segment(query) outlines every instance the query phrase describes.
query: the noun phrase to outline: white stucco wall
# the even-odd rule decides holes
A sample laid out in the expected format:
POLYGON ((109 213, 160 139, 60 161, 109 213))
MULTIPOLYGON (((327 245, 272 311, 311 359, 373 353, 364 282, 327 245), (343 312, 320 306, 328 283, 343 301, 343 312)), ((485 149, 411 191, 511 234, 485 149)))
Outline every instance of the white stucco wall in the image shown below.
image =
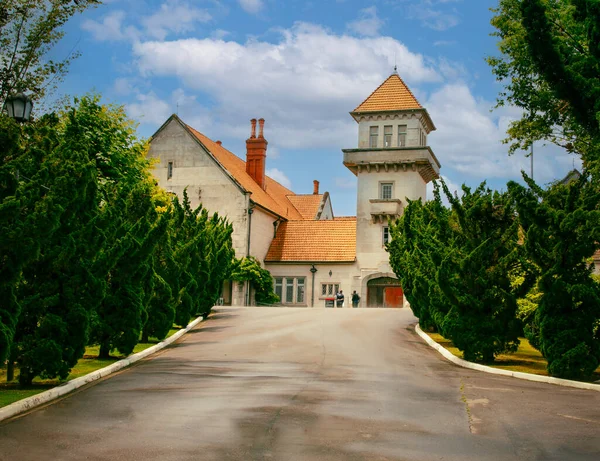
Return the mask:
POLYGON ((407 137, 405 147, 422 146, 420 137, 421 129, 427 134, 427 129, 422 120, 422 115, 419 113, 400 113, 379 115, 363 116, 359 122, 358 137, 358 148, 370 148, 370 127, 374 126, 378 126, 378 148, 384 148, 384 126, 392 126, 392 132, 391 147, 398 147, 398 129, 399 125, 407 125, 407 137))
POLYGON ((327 196, 327 198, 324 205, 323 210, 321 213, 320 220, 329 220, 333 219, 334 215, 333 214, 333 209, 331 203, 330 196, 327 196))
POLYGON ((232 237, 233 245, 237 257, 246 256, 247 248, 247 236, 248 222, 247 218, 248 198, 190 135, 181 126, 178 122, 173 121, 152 139, 148 157, 160 159, 153 169, 153 174, 157 178, 159 186, 183 198, 183 190, 187 188, 192 207, 197 207, 200 203, 211 213, 217 212, 221 216, 226 216, 233 226, 234 231, 232 237), (171 179, 167 178, 168 162, 173 162, 173 171, 171 179))
POLYGON ((259 207, 255 207, 252 215, 251 226, 251 233, 250 254, 258 259, 258 261, 262 263, 267 254, 269 248, 274 237, 274 229, 273 222, 277 220, 277 217, 259 207))
POLYGON ((394 202, 384 203, 371 203, 369 199, 379 199, 380 183, 393 183, 393 198, 402 200, 399 206, 402 211, 407 203, 406 197, 412 200, 420 199, 425 200, 426 196, 426 185, 418 172, 410 169, 406 171, 400 170, 396 172, 392 170, 386 172, 382 169, 378 172, 371 168, 371 171, 362 170, 358 175, 357 200, 357 258, 359 262, 359 267, 387 272, 389 268, 389 256, 383 245, 383 227, 388 225, 387 221, 374 223, 371 214, 374 209, 389 206, 393 208, 398 206, 394 202))
MULTIPOLYGON (((361 287, 359 272, 356 263, 339 264, 325 263, 321 264, 315 263, 316 271, 315 276, 314 307, 324 307, 326 296, 321 296, 322 284, 337 284, 344 293, 345 297, 344 307, 351 307, 351 301, 350 299, 353 289, 360 293, 361 287), (331 270, 331 276, 328 274, 331 270)), ((266 267, 274 278, 279 277, 296 278, 301 277, 305 277, 305 302, 300 304, 291 304, 294 305, 311 307, 312 287, 312 273, 309 271, 313 264, 295 264, 267 263, 266 267)), ((366 294, 360 297, 366 300, 366 294)))

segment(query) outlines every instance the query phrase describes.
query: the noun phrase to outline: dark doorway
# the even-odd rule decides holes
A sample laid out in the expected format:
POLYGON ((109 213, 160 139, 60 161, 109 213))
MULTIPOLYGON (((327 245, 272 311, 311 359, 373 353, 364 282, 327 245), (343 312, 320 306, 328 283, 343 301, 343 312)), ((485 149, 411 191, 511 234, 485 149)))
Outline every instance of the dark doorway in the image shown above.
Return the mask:
POLYGON ((378 307, 401 308, 403 305, 403 292, 398 279, 387 277, 381 277, 367 281, 367 307, 378 307))
POLYGON ((228 280, 223 281, 223 288, 221 298, 222 303, 219 303, 226 306, 231 306, 232 304, 232 281, 228 280))

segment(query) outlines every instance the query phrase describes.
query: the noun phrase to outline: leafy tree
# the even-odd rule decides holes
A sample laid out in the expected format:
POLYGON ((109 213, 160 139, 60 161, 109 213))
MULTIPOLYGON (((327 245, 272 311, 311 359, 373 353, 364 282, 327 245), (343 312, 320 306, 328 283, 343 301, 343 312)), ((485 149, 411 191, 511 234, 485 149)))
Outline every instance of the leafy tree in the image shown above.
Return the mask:
POLYGON ((541 139, 550 141, 582 156, 586 169, 598 161, 600 140, 600 78, 598 72, 600 61, 600 9, 596 0, 500 0, 492 22, 497 31, 501 56, 487 58, 497 79, 505 85, 505 89, 498 97, 498 107, 508 103, 524 109, 524 114, 521 119, 511 124, 508 131, 511 153, 518 149, 526 149, 533 141, 541 139))
POLYGON ((30 90, 34 99, 42 100, 50 89, 55 88, 65 75, 71 61, 79 54, 75 51, 61 61, 47 59, 47 54, 64 35, 62 27, 72 16, 100 3, 96 0, 0 0, 0 105, 12 93, 19 90, 30 90))
POLYGON ((591 266, 587 261, 593 255, 600 240, 600 212, 598 208, 600 193, 597 187, 586 175, 567 185, 558 184, 546 190, 542 189, 524 174, 528 189, 514 182, 508 182, 509 191, 515 200, 521 224, 525 232, 525 246, 528 256, 540 269, 539 287, 543 293, 535 314, 535 321, 539 327, 539 348, 548 362, 548 371, 551 375, 571 379, 587 379, 600 363, 600 287, 591 276, 591 266))
POLYGON ((234 261, 231 273, 231 279, 237 281, 250 281, 255 290, 255 300, 258 305, 263 304, 273 304, 279 302, 279 297, 273 292, 274 284, 273 279, 269 271, 261 267, 257 259, 251 256, 249 256, 234 261))

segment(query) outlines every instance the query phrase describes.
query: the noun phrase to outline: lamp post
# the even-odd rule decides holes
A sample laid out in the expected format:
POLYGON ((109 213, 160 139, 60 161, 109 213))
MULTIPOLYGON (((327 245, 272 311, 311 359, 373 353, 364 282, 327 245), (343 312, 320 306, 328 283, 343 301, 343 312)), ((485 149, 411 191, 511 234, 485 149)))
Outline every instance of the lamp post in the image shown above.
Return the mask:
POLYGON ((14 119, 19 122, 26 122, 30 120, 33 103, 30 97, 21 92, 14 95, 9 95, 6 99, 3 108, 9 117, 14 119))
POLYGON ((314 307, 314 299, 315 279, 315 275, 317 271, 317 269, 313 264, 311 268, 310 267, 310 271, 312 274, 312 284, 311 303, 311 307, 314 307))

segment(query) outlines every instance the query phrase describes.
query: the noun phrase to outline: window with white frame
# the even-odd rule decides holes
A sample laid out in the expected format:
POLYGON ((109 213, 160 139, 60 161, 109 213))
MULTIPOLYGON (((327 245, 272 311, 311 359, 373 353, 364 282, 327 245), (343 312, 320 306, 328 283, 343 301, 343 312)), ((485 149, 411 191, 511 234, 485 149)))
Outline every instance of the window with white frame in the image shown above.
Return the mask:
POLYGON ((281 304, 305 304, 305 277, 274 277, 274 289, 275 293, 279 298, 281 304))
POLYGON ((384 226, 382 229, 382 244, 385 245, 391 240, 390 237, 389 227, 388 226, 384 226))
POLYGON ((380 199, 387 200, 392 199, 393 193, 393 183, 380 183, 380 199))
POLYGON ((402 147, 406 146, 407 129, 407 125, 399 125, 398 128, 398 147, 402 147))
POLYGON ((327 297, 334 297, 338 292, 340 287, 339 283, 323 283, 322 286, 321 292, 321 296, 322 298, 327 297))
POLYGON ((283 278, 279 277, 274 279, 275 287, 275 293, 279 298, 281 301, 283 298, 282 294, 283 292, 283 278))
POLYGON ((391 125, 389 126, 384 126, 384 147, 391 147, 392 139, 392 127, 391 125))
POLYGON ((374 148, 378 147, 378 137, 379 127, 377 126, 372 126, 370 127, 369 140, 369 147, 374 148))

